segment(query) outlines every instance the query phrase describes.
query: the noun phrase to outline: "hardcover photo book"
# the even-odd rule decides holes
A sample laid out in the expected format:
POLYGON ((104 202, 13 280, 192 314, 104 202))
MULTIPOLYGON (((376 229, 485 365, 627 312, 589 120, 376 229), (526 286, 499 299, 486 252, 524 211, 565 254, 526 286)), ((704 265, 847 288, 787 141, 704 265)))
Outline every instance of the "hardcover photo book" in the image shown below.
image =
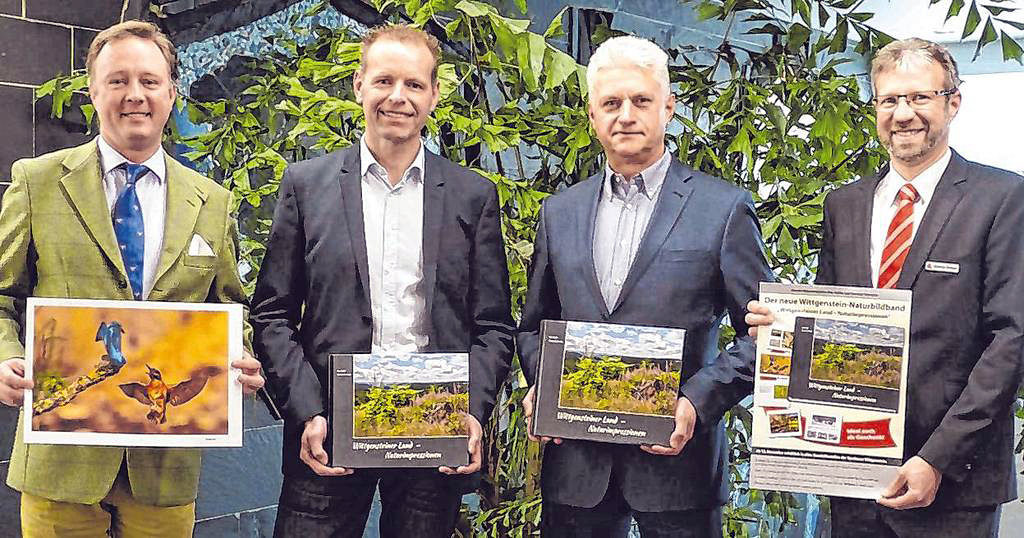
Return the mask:
POLYGON ((544 320, 542 324, 540 365, 537 372, 535 412, 533 422, 533 435, 628 444, 667 444, 675 425, 674 416, 681 380, 683 346, 685 330, 676 328, 648 327, 586 322, 544 320))
POLYGON ((412 353, 408 354, 334 354, 330 355, 331 405, 330 433, 332 450, 331 466, 356 468, 377 467, 455 467, 468 464, 468 433, 464 421, 469 409, 469 370, 467 353, 412 353))

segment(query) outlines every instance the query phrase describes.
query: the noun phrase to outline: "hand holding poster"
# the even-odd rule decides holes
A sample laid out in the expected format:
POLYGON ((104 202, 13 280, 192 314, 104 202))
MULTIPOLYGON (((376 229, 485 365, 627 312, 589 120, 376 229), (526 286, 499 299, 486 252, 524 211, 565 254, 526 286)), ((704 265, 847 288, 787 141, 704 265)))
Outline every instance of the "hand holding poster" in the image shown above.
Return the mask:
POLYGON ((905 290, 761 283, 760 302, 772 309, 776 321, 769 327, 762 327, 758 331, 750 479, 752 488, 877 499, 902 465, 905 403, 911 303, 911 292, 905 290))

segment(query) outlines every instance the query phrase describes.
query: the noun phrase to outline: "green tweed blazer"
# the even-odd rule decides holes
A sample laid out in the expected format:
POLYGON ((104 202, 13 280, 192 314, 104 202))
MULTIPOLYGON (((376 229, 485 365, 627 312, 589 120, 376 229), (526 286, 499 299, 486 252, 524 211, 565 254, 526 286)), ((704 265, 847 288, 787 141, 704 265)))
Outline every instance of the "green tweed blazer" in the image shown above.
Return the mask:
MULTIPOLYGON (((0 361, 25 355, 19 333, 24 314, 24 299, 29 296, 46 297, 132 300, 128 279, 115 239, 108 205, 103 191, 97 145, 92 143, 13 163, 11 185, 3 196, 0 212, 0 361)), ((175 506, 193 502, 197 493, 201 453, 200 449, 155 449, 25 444, 22 439, 22 419, 19 423, 6 483, 16 490, 58 501, 92 504, 101 500, 109 491, 125 458, 133 496, 142 503, 159 506, 175 506)), ((246 303, 238 273, 236 221, 231 215, 231 195, 227 190, 168 157, 165 235, 154 285, 148 300, 159 301, 246 303), (194 233, 200 235, 213 249, 216 256, 189 256, 187 248, 194 233)))

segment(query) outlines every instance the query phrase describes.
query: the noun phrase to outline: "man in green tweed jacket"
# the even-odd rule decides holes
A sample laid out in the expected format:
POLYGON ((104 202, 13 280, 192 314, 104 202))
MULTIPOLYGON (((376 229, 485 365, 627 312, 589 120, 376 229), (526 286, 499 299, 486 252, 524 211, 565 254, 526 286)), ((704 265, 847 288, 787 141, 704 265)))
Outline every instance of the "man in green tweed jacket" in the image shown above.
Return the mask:
MULTIPOLYGON (((87 63, 90 96, 100 120, 100 137, 85 145, 14 163, 11 185, 3 197, 0 223, 0 402, 17 406, 32 383, 24 378, 24 348, 19 336, 26 296, 104 299, 199 302, 245 302, 236 262, 236 224, 230 213, 230 192, 183 166, 163 152, 160 140, 176 96, 177 60, 173 45, 154 25, 132 20, 99 33, 90 47, 87 63), (120 217, 116 228, 112 220, 131 206, 139 239, 125 239, 120 217)), ((129 536, 191 536, 201 457, 199 449, 126 449, 113 447, 25 445, 20 419, 6 484, 21 492, 21 523, 24 537, 129 536)), ((244 372, 237 377, 247 394, 263 386, 258 362, 249 355, 232 363, 244 372)))

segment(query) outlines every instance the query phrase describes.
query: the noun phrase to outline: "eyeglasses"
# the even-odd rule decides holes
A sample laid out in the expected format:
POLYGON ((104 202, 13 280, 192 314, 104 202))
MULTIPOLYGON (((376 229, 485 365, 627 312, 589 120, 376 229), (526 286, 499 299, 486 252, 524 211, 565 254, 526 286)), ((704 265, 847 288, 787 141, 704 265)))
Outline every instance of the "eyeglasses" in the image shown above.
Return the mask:
POLYGON ((884 95, 873 98, 873 102, 878 110, 889 112, 895 110, 898 106, 900 98, 905 98, 909 106, 915 109, 921 109, 929 107, 939 97, 949 96, 957 92, 959 88, 949 88, 951 89, 916 92, 905 94, 884 95))

